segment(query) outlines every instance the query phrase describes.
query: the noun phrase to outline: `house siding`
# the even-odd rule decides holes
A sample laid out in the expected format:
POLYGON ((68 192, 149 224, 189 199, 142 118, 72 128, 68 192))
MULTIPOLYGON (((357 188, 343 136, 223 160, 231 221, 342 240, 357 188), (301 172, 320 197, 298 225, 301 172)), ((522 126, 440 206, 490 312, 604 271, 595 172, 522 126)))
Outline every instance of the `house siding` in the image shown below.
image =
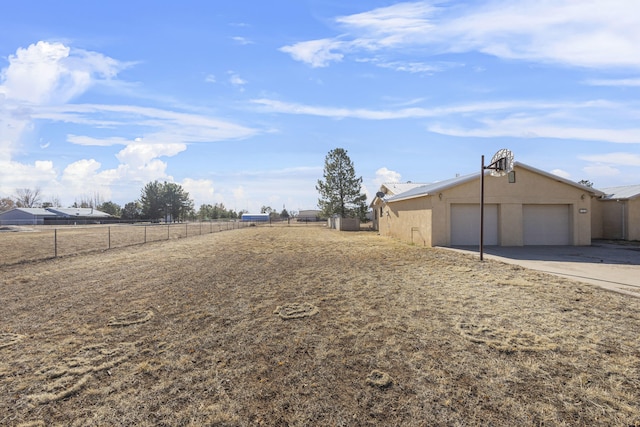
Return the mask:
MULTIPOLYGON (((591 245, 591 195, 589 190, 537 172, 529 168, 515 165, 516 183, 509 183, 506 177, 485 176, 485 205, 497 205, 498 225, 498 244, 502 246, 522 246, 524 242, 524 205, 561 205, 567 207, 569 240, 571 245, 591 245)), ((458 204, 480 204, 480 176, 479 176, 430 194, 403 200, 379 202, 372 206, 375 210, 382 207, 383 213, 379 226, 379 234, 396 238, 406 242, 428 246, 451 246, 451 214, 452 206, 458 204)))

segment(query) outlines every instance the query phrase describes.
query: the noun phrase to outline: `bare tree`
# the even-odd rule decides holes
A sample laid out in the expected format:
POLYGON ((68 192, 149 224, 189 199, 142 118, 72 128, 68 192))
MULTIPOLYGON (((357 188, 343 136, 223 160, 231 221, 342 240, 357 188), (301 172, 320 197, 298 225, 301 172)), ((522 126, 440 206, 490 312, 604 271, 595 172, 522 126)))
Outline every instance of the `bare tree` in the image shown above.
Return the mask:
POLYGON ((10 198, 6 197, 0 199, 0 212, 7 211, 13 209, 15 206, 15 201, 10 198))
POLYGON ((17 207, 30 208, 36 207, 40 204, 42 195, 39 186, 33 189, 29 188, 20 188, 16 189, 16 194, 15 198, 17 207))
POLYGON ((72 206, 75 208, 96 208, 103 203, 103 198, 99 192, 94 192, 93 195, 82 195, 79 200, 77 198, 72 206))
POLYGON ((45 204, 49 206, 46 207, 61 207, 62 205, 59 196, 55 195, 50 197, 49 197, 45 203, 43 203, 43 208, 45 204))

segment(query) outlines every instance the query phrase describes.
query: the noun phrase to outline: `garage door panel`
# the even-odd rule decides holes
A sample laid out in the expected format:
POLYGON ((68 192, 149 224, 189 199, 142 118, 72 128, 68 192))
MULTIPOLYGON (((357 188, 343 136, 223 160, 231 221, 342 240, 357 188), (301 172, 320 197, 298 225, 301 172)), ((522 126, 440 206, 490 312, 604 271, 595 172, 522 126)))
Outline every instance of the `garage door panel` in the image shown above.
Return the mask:
MULTIPOLYGON (((451 204, 451 245, 457 246, 474 245, 478 245, 480 236, 480 204, 451 204)), ((486 204, 484 212, 484 245, 498 245, 498 206, 494 204, 486 204)))
POLYGON ((570 245, 570 205, 523 205, 523 241, 524 245, 570 245))

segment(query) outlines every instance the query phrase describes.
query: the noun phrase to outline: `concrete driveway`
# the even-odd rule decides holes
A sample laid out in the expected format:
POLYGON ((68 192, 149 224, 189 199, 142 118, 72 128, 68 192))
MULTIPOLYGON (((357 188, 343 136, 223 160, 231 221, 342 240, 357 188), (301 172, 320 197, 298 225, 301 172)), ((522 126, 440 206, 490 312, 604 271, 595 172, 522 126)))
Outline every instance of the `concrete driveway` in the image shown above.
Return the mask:
MULTIPOLYGON (((527 268, 545 272, 596 285, 614 291, 640 297, 640 245, 626 244, 619 244, 602 241, 594 241, 592 246, 579 247, 573 246, 546 246, 504 247, 492 246, 484 247, 484 259, 493 259, 527 268)), ((451 249, 474 253, 479 256, 479 247, 457 247, 451 249)))

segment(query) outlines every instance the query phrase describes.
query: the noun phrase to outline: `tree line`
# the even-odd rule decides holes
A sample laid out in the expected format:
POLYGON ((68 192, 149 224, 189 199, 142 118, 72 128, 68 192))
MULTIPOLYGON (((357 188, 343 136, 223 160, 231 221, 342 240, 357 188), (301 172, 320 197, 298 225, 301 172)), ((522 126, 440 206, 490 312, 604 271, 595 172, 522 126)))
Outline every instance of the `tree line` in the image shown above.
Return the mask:
MULTIPOLYGON (((97 193, 92 196, 85 196, 74 202, 70 207, 77 208, 92 208, 109 214, 114 217, 129 221, 141 220, 174 222, 195 219, 204 220, 227 219, 235 219, 240 217, 244 211, 237 212, 226 208, 223 203, 202 204, 196 212, 193 200, 189 197, 189 193, 178 184, 167 182, 160 182, 156 180, 148 183, 141 189, 140 198, 122 206, 112 201, 103 201, 102 197, 97 193)), ((41 189, 18 188, 13 197, 0 198, 0 213, 14 208, 37 208, 60 207, 61 203, 55 197, 45 201, 41 189)))
MULTIPOLYGON (((196 212, 193 201, 188 194, 179 184, 168 182, 160 182, 156 180, 148 183, 142 188, 139 199, 121 206, 112 201, 103 201, 98 192, 90 197, 84 197, 74 203, 71 207, 80 208, 94 208, 118 218, 129 221, 142 220, 171 222, 182 221, 189 219, 209 220, 222 219, 238 219, 245 211, 238 212, 226 208, 223 203, 203 204, 196 212)), ((365 221, 367 212, 366 195, 361 193, 362 177, 357 177, 353 163, 344 149, 336 148, 328 153, 325 159, 323 179, 317 181, 316 189, 319 193, 318 205, 324 216, 357 217, 365 221)), ((19 188, 13 197, 0 198, 0 212, 15 208, 60 207, 59 200, 54 197, 43 203, 43 195, 40 189, 19 188)), ((287 219, 295 214, 284 209, 279 213, 269 206, 262 206, 261 213, 268 213, 272 219, 287 219)))

